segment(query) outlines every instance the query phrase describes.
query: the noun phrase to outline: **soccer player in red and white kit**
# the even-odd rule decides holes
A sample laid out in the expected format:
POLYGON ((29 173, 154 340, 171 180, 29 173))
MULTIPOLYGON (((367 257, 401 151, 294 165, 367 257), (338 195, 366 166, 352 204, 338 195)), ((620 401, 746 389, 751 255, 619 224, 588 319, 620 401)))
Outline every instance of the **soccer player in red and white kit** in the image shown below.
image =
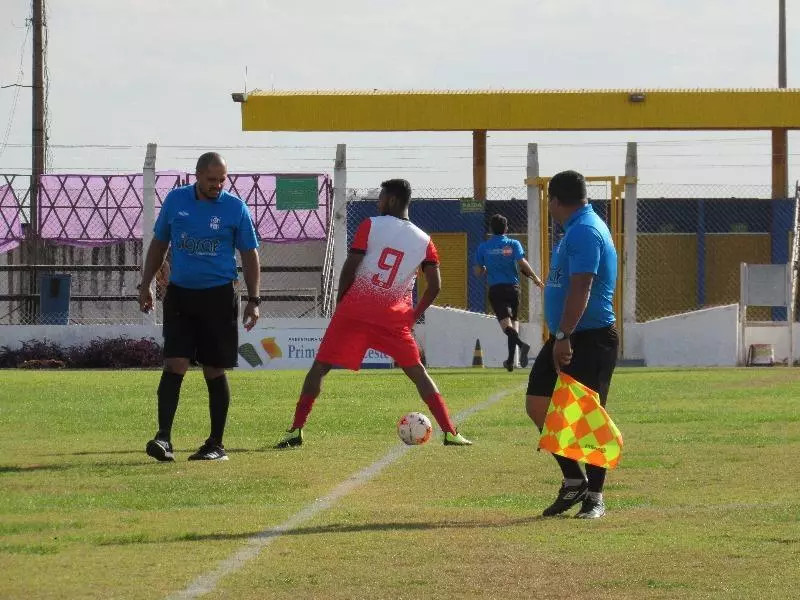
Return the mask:
POLYGON ((277 448, 300 446, 303 442, 303 428, 314 403, 320 393, 322 380, 334 365, 354 371, 359 370, 366 351, 371 348, 389 355, 412 381, 443 432, 445 445, 467 446, 473 444, 460 434, 451 420, 446 403, 421 362, 419 350, 412 332, 413 326, 438 295, 441 285, 438 254, 430 236, 409 221, 408 210, 411 197, 411 186, 406 180, 392 179, 382 183, 378 204, 380 216, 365 219, 357 229, 340 276, 336 310, 322 340, 315 361, 306 375, 291 427, 277 448), (421 267, 427 282, 425 291, 415 308, 411 299, 417 271, 421 267))

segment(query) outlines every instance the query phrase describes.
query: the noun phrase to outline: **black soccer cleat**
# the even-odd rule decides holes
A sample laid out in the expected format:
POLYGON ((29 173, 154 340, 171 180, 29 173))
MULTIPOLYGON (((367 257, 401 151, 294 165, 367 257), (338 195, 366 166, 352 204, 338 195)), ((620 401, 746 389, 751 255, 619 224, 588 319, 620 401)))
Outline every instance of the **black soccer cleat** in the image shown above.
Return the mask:
POLYGON ((506 361, 503 361, 503 365, 509 372, 513 372, 514 368, 513 362, 508 360, 504 360, 506 361))
POLYGON ((174 461, 174 456, 173 447, 170 441, 155 438, 155 439, 149 441, 146 446, 146 454, 162 462, 169 462, 174 461))
POLYGON ((542 516, 553 516, 558 515, 568 510, 586 497, 588 489, 588 482, 584 481, 576 486, 570 486, 562 485, 555 501, 543 511, 542 516))
POLYGON ((596 499, 587 494, 582 503, 581 509, 579 511, 575 516, 576 518, 587 519, 595 519, 603 517, 605 514, 605 506, 602 497, 596 499))
POLYGON ((521 347, 520 356, 520 364, 521 368, 526 368, 529 363, 529 359, 530 345, 525 344, 521 347))
POLYGON ((297 429, 291 429, 287 430, 286 434, 282 440, 273 447, 276 449, 282 449, 298 447, 303 444, 303 436, 302 427, 297 429))
POLYGON ((187 459, 190 460, 229 460, 228 456, 225 451, 223 445, 209 438, 198 450, 187 459))

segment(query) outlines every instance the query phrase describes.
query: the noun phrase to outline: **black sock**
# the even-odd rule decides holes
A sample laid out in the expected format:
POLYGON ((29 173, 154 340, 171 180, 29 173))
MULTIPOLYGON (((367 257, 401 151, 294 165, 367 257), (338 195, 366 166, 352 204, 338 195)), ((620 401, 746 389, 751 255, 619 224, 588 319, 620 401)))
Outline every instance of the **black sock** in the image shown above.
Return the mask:
POLYGON ((514 354, 517 346, 522 348, 526 345, 520 338, 518 332, 511 326, 509 326, 504 329, 504 333, 508 336, 508 350, 509 362, 512 362, 514 358, 514 354))
POLYGON ((211 433, 210 437, 221 446, 230 402, 230 391, 226 375, 224 374, 214 379, 206 379, 209 395, 209 406, 211 425, 211 433))
POLYGON ((514 357, 516 348, 516 343, 510 335, 507 340, 508 356, 508 362, 511 363, 514 361, 514 357))
POLYGON ((505 334, 509 337, 509 348, 512 348, 511 343, 521 348, 527 345, 523 342, 518 333, 513 327, 509 326, 504 329, 505 334))
POLYGON ((184 375, 167 371, 163 371, 158 388, 157 394, 158 400, 158 415, 159 431, 156 438, 168 441, 171 439, 171 430, 178 404, 181 385, 184 375))
POLYGON ((560 455, 554 454, 553 456, 558 463, 565 479, 585 479, 584 474, 577 461, 565 457, 560 455))
POLYGON ((607 469, 588 464, 586 466, 586 473, 588 480, 588 491, 598 493, 602 492, 606 474, 606 470, 607 469))

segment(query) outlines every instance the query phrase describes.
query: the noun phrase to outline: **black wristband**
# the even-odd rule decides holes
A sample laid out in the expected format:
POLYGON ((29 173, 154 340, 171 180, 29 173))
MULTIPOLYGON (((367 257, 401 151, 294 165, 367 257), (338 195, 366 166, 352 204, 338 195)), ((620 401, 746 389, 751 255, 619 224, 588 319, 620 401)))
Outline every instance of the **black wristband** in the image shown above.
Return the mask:
POLYGON ((248 303, 252 303, 256 306, 259 306, 261 303, 261 298, 258 296, 247 296, 246 299, 248 303))

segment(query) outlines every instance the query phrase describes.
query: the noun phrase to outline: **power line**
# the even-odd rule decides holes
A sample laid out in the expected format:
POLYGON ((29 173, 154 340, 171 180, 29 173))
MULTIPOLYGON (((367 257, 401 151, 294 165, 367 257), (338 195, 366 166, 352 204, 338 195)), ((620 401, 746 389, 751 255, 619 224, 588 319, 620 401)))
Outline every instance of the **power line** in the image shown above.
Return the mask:
MULTIPOLYGON (((335 146, 323 144, 295 145, 268 145, 246 144, 235 145, 197 144, 159 144, 159 149, 173 149, 204 150, 210 148, 221 150, 330 150, 335 146)), ((718 144, 758 144, 765 145, 769 143, 769 139, 757 137, 744 137, 740 138, 699 138, 679 140, 654 140, 636 142, 641 147, 694 145, 699 143, 718 144)), ((472 145, 450 145, 428 144, 402 145, 368 145, 348 144, 348 149, 356 149, 386 151, 447 150, 472 150, 472 145)), ((50 144, 51 148, 66 149, 99 149, 140 150, 145 146, 139 144, 78 143, 71 144, 50 144)), ((627 142, 604 142, 589 142, 537 143, 540 148, 626 147, 627 142)), ((517 148, 524 147, 525 143, 505 144, 490 144, 490 148, 517 148)), ((9 147, 30 147, 29 143, 10 143, 9 147)))
POLYGON ((25 50, 31 30, 31 19, 26 19, 27 24, 24 38, 20 50, 20 56, 17 79, 15 84, 15 89, 8 121, 5 129, 2 143, 0 143, 0 158, 8 145, 8 141, 13 125, 20 92, 22 88, 21 83, 24 76, 24 60, 25 50))

